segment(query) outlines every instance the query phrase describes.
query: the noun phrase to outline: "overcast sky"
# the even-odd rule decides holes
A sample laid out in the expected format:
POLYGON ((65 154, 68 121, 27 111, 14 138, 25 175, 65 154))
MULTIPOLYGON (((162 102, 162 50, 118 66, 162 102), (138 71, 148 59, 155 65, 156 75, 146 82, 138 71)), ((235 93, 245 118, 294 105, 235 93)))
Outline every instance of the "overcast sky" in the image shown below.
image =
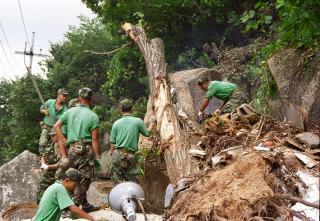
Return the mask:
MULTIPOLYGON (((40 48, 42 48, 42 54, 48 54, 50 42, 62 41, 64 37, 64 34, 68 29, 70 25, 78 25, 80 20, 76 17, 82 14, 82 15, 92 18, 96 16, 79 0, 20 0, 23 15, 29 40, 31 42, 32 36, 32 32, 36 32, 35 39, 35 44, 34 53, 40 53, 40 48)), ((26 39, 26 35, 23 28, 22 19, 20 15, 18 0, 0 0, 0 21, 4 30, 12 50, 12 52, 9 48, 6 40, 0 26, 0 38, 2 45, 0 43, 0 78, 13 79, 22 75, 25 74, 23 55, 16 55, 14 51, 23 51, 26 39)), ((45 76, 38 63, 41 59, 34 57, 33 68, 33 72, 45 76)))

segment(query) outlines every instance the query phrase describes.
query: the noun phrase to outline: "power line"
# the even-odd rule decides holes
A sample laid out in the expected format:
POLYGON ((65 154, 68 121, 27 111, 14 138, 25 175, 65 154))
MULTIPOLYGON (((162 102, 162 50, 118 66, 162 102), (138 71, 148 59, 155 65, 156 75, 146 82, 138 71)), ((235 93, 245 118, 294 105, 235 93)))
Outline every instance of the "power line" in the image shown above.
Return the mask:
POLYGON ((13 74, 14 74, 14 72, 11 62, 9 60, 6 52, 2 42, 0 38, 0 43, 1 47, 3 50, 3 52, 7 61, 8 64, 13 74))
POLYGON ((3 63, 1 59, 1 56, 0 58, 0 62, 1 68, 3 72, 4 75, 6 75, 6 71, 5 71, 3 63))
POLYGON ((20 5, 20 0, 18 0, 18 2, 20 13, 22 20, 23 25, 26 37, 28 43, 30 44, 29 41, 26 27, 25 22, 22 11, 21 4, 20 5))
POLYGON ((0 20, 0 26, 2 31, 8 47, 10 52, 10 54, 14 61, 18 68, 19 67, 21 70, 21 66, 20 66, 15 58, 14 54, 13 56, 13 51, 9 42, 7 36, 5 32, 2 24, 0 20))

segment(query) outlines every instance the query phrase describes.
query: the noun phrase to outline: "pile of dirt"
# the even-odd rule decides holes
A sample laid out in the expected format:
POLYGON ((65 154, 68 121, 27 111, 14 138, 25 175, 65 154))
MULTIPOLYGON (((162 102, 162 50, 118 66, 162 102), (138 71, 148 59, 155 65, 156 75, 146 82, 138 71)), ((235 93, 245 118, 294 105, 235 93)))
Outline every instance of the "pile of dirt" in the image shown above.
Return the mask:
MULTIPOLYGON (((315 131, 305 134, 288 122, 278 122, 267 116, 260 116, 248 105, 242 105, 233 113, 220 116, 215 115, 206 121, 204 125, 205 131, 197 147, 197 151, 190 152, 198 161, 201 172, 189 178, 187 183, 177 185, 171 209, 167 220, 223 220, 227 219, 234 220, 248 220, 252 219, 263 220, 274 219, 281 217, 285 220, 295 216, 307 220, 306 215, 293 210, 291 206, 298 202, 306 203, 301 193, 301 189, 307 189, 306 183, 298 177, 297 171, 315 176, 319 179, 319 144, 315 143, 320 131, 315 131), (311 137, 313 142, 306 142, 306 137, 311 137), (192 153, 203 153, 197 155, 192 153)), ((312 203, 308 206, 319 208, 318 204, 312 203)))

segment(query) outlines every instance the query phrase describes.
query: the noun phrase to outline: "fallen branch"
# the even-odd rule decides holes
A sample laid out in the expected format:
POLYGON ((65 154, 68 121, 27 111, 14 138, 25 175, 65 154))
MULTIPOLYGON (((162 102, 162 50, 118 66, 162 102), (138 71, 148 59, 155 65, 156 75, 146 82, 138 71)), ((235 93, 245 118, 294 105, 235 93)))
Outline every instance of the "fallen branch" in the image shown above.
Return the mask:
POLYGON ((118 51, 126 47, 132 43, 127 43, 118 48, 108 52, 97 52, 89 50, 85 50, 84 52, 93 54, 98 55, 109 55, 118 51))
POLYGON ((312 203, 300 198, 296 197, 286 194, 279 194, 275 195, 276 198, 280 198, 290 200, 288 201, 298 202, 310 207, 317 208, 315 209, 320 209, 320 205, 318 204, 312 203))

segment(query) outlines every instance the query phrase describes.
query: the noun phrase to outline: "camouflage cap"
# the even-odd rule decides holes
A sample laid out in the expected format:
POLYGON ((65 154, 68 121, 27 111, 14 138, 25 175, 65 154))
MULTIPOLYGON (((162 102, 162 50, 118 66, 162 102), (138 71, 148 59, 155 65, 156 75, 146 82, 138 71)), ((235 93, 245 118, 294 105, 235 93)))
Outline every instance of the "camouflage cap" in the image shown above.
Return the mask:
POLYGON ((206 78, 200 78, 197 80, 197 84, 200 86, 204 83, 210 81, 206 78))
POLYGON ((58 90, 58 94, 61 94, 68 95, 68 92, 63 88, 62 88, 58 90))
POLYGON ((81 88, 79 91, 79 96, 86 99, 92 99, 93 94, 91 89, 87 87, 83 87, 85 88, 81 88))
POLYGON ((81 175, 80 171, 77 171, 79 170, 73 168, 69 168, 65 173, 65 174, 64 178, 69 178, 74 181, 78 183, 81 181, 81 175))
POLYGON ((79 105, 79 99, 77 98, 73 98, 75 99, 71 99, 68 104, 69 109, 70 108, 75 107, 78 103, 79 105))
POLYGON ((133 104, 132 100, 130 99, 125 99, 120 102, 120 107, 123 108, 131 108, 133 104))

